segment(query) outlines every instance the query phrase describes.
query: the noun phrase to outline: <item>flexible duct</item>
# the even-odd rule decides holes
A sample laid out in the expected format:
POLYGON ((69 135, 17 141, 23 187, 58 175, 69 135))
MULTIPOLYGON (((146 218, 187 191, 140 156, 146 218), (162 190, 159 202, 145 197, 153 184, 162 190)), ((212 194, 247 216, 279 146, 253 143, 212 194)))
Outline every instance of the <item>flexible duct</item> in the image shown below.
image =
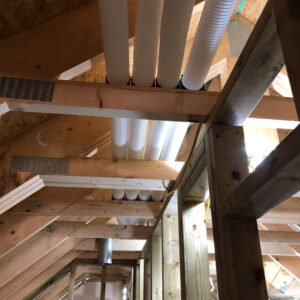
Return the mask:
MULTIPOLYGON (((107 76, 107 82, 115 84, 127 84, 129 80, 129 60, 128 37, 128 10, 127 1, 113 0, 98 0, 103 44, 107 76)), ((112 121, 112 157, 115 159, 126 159, 127 144, 128 140, 127 133, 127 119, 123 118, 114 118, 112 121)), ((113 190, 113 199, 123 199, 124 195, 124 190, 113 190)), ((126 223, 126 218, 119 218, 118 220, 120 224, 126 223)))
POLYGON ((179 82, 182 63, 184 54, 186 39, 193 7, 194 3, 194 0, 165 0, 163 8, 161 27, 159 56, 157 80, 159 85, 165 88, 175 88, 179 82))
MULTIPOLYGON (((158 49, 162 6, 163 0, 138 0, 136 10, 135 37, 134 48, 133 71, 133 84, 139 86, 149 86, 153 85, 155 78, 155 73, 158 49)), ((128 159, 142 159, 148 125, 148 120, 140 120, 134 119, 130 121, 129 132, 129 137, 128 146, 129 144, 128 155, 128 159)), ((135 200, 138 195, 138 190, 126 190, 126 198, 129 200, 135 200)), ((132 223, 133 219, 128 221, 132 223)))
POLYGON ((182 80, 184 86, 188 89, 195 90, 199 90, 203 85, 214 56, 231 16, 237 0, 206 0, 203 11, 192 47, 185 69, 182 80))

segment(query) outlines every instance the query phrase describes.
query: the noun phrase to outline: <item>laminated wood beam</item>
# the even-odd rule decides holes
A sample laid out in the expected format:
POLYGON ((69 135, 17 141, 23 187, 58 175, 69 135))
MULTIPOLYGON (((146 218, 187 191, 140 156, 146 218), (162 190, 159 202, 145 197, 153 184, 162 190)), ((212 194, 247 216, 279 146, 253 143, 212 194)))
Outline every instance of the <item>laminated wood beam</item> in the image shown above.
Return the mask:
POLYGON ((300 125, 294 129, 260 165, 235 189, 229 197, 224 210, 224 215, 229 217, 258 218, 262 216, 268 211, 296 193, 300 190, 300 125))
POLYGON ((220 299, 224 300, 243 299, 248 300, 257 299, 266 300, 267 295, 256 219, 235 219, 223 217, 223 212, 227 205, 227 197, 240 183, 248 174, 248 163, 245 151, 243 132, 242 127, 221 126, 213 125, 209 130, 205 140, 206 154, 211 202, 211 206, 214 236, 218 280, 218 288, 220 299))
MULTIPOLYGON (((11 220, 14 214, 32 216, 54 216, 58 217, 63 216, 75 216, 98 217, 115 217, 119 216, 130 217, 138 217, 145 218, 158 217, 163 206, 163 204, 159 202, 139 201, 106 200, 86 199, 82 199, 68 205, 69 201, 66 199, 58 199, 54 198, 48 199, 43 199, 41 198, 37 201, 42 205, 36 206, 37 200, 35 199, 28 199, 10 210, 8 215, 11 220)), ((21 219, 21 216, 17 217, 21 219)))
MULTIPOLYGON (((160 179, 146 179, 106 177, 71 176, 65 175, 36 175, 10 192, 0 198, 0 215, 6 211, 40 190, 45 187, 58 187, 75 188, 98 189, 128 189, 141 190, 164 191, 165 187, 163 181, 160 179)), ((25 173, 30 175, 33 173, 25 173)))
MULTIPOLYGON (((150 88, 130 86, 117 86, 98 83, 93 83, 65 81, 42 81, 23 79, 0 77, 0 82, 3 92, 0 96, 0 115, 4 115, 9 112, 17 111, 21 111, 25 113, 35 113, 56 114, 90 116, 107 117, 120 117, 144 119, 200 122, 206 115, 210 114, 217 100, 221 94, 217 92, 154 88, 150 88), (9 86, 15 86, 13 90, 9 86), (39 93, 34 92, 37 89, 39 93)), ((264 96, 256 108, 255 107, 258 101, 248 109, 248 115, 254 118, 260 118, 276 120, 298 120, 294 104, 292 98, 264 96)))
MULTIPOLYGON (((75 239, 68 239, 62 243, 58 246, 49 252, 49 253, 38 260, 32 265, 24 271, 18 275, 12 280, 10 281, 0 289, 0 298, 5 300, 8 296, 13 299, 20 299, 16 296, 19 294, 22 299, 22 295, 26 295, 24 289, 30 290, 30 286, 32 283, 33 278, 40 277, 42 272, 50 267, 51 268, 54 263, 62 257, 68 252, 72 250, 80 241, 75 239)), ((81 252, 79 251, 74 254, 74 257, 78 256, 81 252)))
POLYGON ((183 164, 183 162, 152 161, 132 160, 120 160, 116 161, 108 159, 92 158, 60 158, 16 156, 12 158, 10 169, 11 173, 23 172, 53 175, 53 174, 60 175, 77 176, 100 177, 131 178, 155 179, 166 180, 176 180, 176 179, 183 164))
POLYGON ((153 229, 152 226, 125 225, 117 225, 95 224, 86 224, 82 225, 78 228, 78 223, 62 222, 55 222, 51 224, 54 231, 53 234, 55 236, 64 236, 66 231, 69 232, 68 237, 79 238, 83 239, 86 238, 103 238, 126 239, 147 239, 150 235, 153 229))

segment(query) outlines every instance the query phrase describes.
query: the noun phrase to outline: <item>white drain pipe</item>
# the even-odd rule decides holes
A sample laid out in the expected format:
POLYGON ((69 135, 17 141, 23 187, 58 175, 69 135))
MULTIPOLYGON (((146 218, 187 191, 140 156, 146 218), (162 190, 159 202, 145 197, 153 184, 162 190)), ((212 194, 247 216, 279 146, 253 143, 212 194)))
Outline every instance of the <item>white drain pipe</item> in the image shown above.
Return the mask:
MULTIPOLYGON (((159 160, 161 152, 162 149, 165 141, 168 129, 169 123, 171 122, 163 121, 153 121, 152 124, 147 144, 144 157, 145 160, 159 160)), ((140 200, 149 200, 149 199, 151 195, 151 191, 147 190, 143 190, 139 192, 139 196, 140 200)))
MULTIPOLYGON (((185 1, 179 0, 165 0, 163 10, 161 29, 158 70, 157 81, 159 85, 164 88, 175 88, 179 82, 187 35, 193 8, 194 0, 189 0, 185 1)), ((162 152, 159 158, 161 160, 175 160, 177 155, 186 131, 188 123, 183 123, 169 122, 168 125, 162 125, 163 122, 154 121, 152 126, 156 127, 163 126, 167 126, 168 128, 167 138, 165 140, 162 152), (176 147, 173 150, 172 147, 176 147)), ((160 201, 162 198, 163 192, 154 192, 151 194, 154 201, 160 201)))
MULTIPOLYGON (((98 0, 98 4, 100 17, 102 36, 104 53, 106 66, 107 78, 108 82, 114 84, 127 84, 129 80, 129 60, 128 37, 128 6, 127 1, 113 0, 98 0)), ((114 118, 112 121, 112 155, 114 159, 126 159, 127 143, 127 119, 123 118, 114 118)), ((124 190, 113 190, 113 199, 122 199, 124 196, 124 190)), ((126 218, 121 218, 117 221, 122 224, 126 223, 126 218)))
MULTIPOLYGON (((136 8, 135 38, 134 47, 133 70, 133 84, 137 86, 149 86, 153 85, 155 78, 155 73, 158 50, 161 17, 163 0, 138 0, 136 8)), ((129 132, 129 140, 128 159, 142 159, 148 125, 148 120, 140 120, 134 119, 130 121, 129 132)), ((126 190, 126 198, 129 200, 135 200, 138 195, 138 190, 126 190)))
MULTIPOLYGON (((187 122, 171 122, 167 134, 162 151, 161 150, 160 160, 169 161, 175 161, 179 152, 181 146, 187 130, 189 123, 187 122)), ((153 191, 151 195, 153 201, 160 201, 163 197, 163 192, 157 191, 153 191)), ((167 181, 165 184, 168 185, 167 181)))
POLYGON ((186 41, 190 21, 194 3, 194 0, 165 0, 164 2, 161 26, 158 71, 157 79, 159 86, 166 88, 175 88, 179 82, 186 41))
POLYGON ((202 87, 207 74, 222 37, 232 14, 237 0, 206 0, 201 18, 199 23, 196 34, 183 76, 182 80, 183 84, 187 89, 198 90, 202 87))

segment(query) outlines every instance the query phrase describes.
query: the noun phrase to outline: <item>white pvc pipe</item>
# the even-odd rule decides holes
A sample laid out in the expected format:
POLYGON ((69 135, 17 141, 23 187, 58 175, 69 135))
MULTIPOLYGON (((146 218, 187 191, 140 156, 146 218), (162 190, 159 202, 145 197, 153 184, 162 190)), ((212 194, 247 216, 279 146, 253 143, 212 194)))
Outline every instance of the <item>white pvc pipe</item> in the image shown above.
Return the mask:
POLYGON ((160 29, 162 8, 163 0, 137 0, 136 9, 135 38, 134 44, 133 73, 133 83, 138 86, 151 86, 154 82, 159 40, 160 29))
POLYGON ((213 59, 219 44, 229 21, 235 6, 237 0, 206 0, 200 21, 197 30, 196 34, 188 60, 185 69, 182 80, 184 85, 187 89, 196 90, 200 89, 203 85, 213 59))
MULTIPOLYGON (((98 0, 103 44, 107 75, 108 82, 115 84, 127 84, 129 80, 129 60, 128 37, 128 7, 127 1, 113 0, 98 0)), ((126 159, 127 135, 127 119, 121 118, 112 119, 112 157, 115 159, 126 159)), ((113 190, 113 199, 122 199, 124 196, 124 190, 113 190)))
MULTIPOLYGON (((175 161, 176 159, 184 138, 189 124, 188 122, 172 122, 169 126, 167 134, 162 151, 161 150, 160 160, 169 161, 175 161)), ((158 191, 154 191, 151 195, 153 201, 159 201, 161 200, 163 196, 163 192, 158 191)), ((166 184, 167 186, 167 181, 166 184)))
POLYGON ((161 27, 159 56, 157 80, 160 86, 166 88, 175 88, 179 82, 186 41, 190 20, 194 3, 194 0, 165 0, 163 8, 161 27))
MULTIPOLYGON (((136 8, 135 38, 134 47, 133 70, 133 83, 138 86, 151 86, 154 82, 159 40, 161 15, 162 11, 162 6, 163 0, 138 0, 136 8)), ((129 137, 128 146, 129 144, 128 155, 128 159, 142 159, 148 125, 148 120, 135 120, 130 121, 129 131, 128 132, 129 137)), ((126 198, 129 200, 135 200, 138 195, 138 190, 126 190, 126 198)))
MULTIPOLYGON (((159 121, 153 121, 151 125, 151 128, 147 144, 145 151, 144 159, 147 160, 159 160, 162 148, 163 147, 166 136, 168 129, 169 123, 171 122, 159 121)), ((143 190, 139 192, 139 198, 142 200, 146 200, 150 199, 151 191, 150 191, 143 190)))
POLYGON ((129 59, 128 36, 128 5, 126 0, 98 0, 98 4, 100 16, 101 28, 107 76, 108 82, 116 84, 127 84, 129 79, 129 59))
MULTIPOLYGON (((145 143, 148 124, 148 120, 139 120, 133 119, 128 121, 129 125, 129 129, 128 132, 129 138, 128 142, 129 146, 128 153, 128 158, 131 159, 141 160, 143 157, 143 152, 145 143)), ((138 190, 126 190, 126 198, 129 200, 134 200, 137 198, 138 194, 138 190)))

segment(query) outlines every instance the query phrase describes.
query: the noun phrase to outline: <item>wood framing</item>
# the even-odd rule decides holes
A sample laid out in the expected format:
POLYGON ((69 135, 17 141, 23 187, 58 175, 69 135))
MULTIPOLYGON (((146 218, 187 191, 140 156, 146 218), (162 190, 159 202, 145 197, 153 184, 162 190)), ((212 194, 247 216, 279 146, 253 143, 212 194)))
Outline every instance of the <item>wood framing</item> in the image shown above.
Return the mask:
POLYGON ((257 167, 255 171, 246 178, 229 197, 228 202, 224 210, 224 214, 231 217, 258 218, 265 214, 267 211, 276 206, 299 191, 300 187, 300 125, 294 130, 293 130, 263 162, 257 167), (260 201, 263 197, 264 201, 260 201))
MULTIPOLYGON (((98 83, 93 83, 65 81, 55 81, 57 82, 0 77, 0 84, 5 91, 7 86, 13 84, 17 86, 15 94, 11 91, 6 93, 0 94, 0 115, 15 111, 21 111, 25 113, 39 113, 90 116, 105 117, 121 117, 143 119, 200 122, 206 115, 210 114, 220 94, 216 92, 183 90, 177 89, 149 88, 130 86, 117 86, 98 83), (18 85, 26 90, 26 84, 28 90, 29 98, 17 93, 18 85), (37 97, 32 90, 32 86, 36 86, 36 88, 41 90, 42 97, 37 97)), ((252 112, 251 117, 256 118, 287 120, 298 121, 297 115, 292 98, 265 96, 255 109, 257 102, 253 103, 252 112)))
POLYGON ((221 299, 267 299, 267 295, 258 234, 256 219, 224 219, 222 213, 227 205, 226 199, 232 190, 239 185, 248 173, 248 167, 247 158, 244 148, 244 142, 243 131, 241 127, 219 126, 212 126, 205 141, 206 147, 206 153, 208 169, 214 237, 216 257, 218 279, 218 291, 221 299))

